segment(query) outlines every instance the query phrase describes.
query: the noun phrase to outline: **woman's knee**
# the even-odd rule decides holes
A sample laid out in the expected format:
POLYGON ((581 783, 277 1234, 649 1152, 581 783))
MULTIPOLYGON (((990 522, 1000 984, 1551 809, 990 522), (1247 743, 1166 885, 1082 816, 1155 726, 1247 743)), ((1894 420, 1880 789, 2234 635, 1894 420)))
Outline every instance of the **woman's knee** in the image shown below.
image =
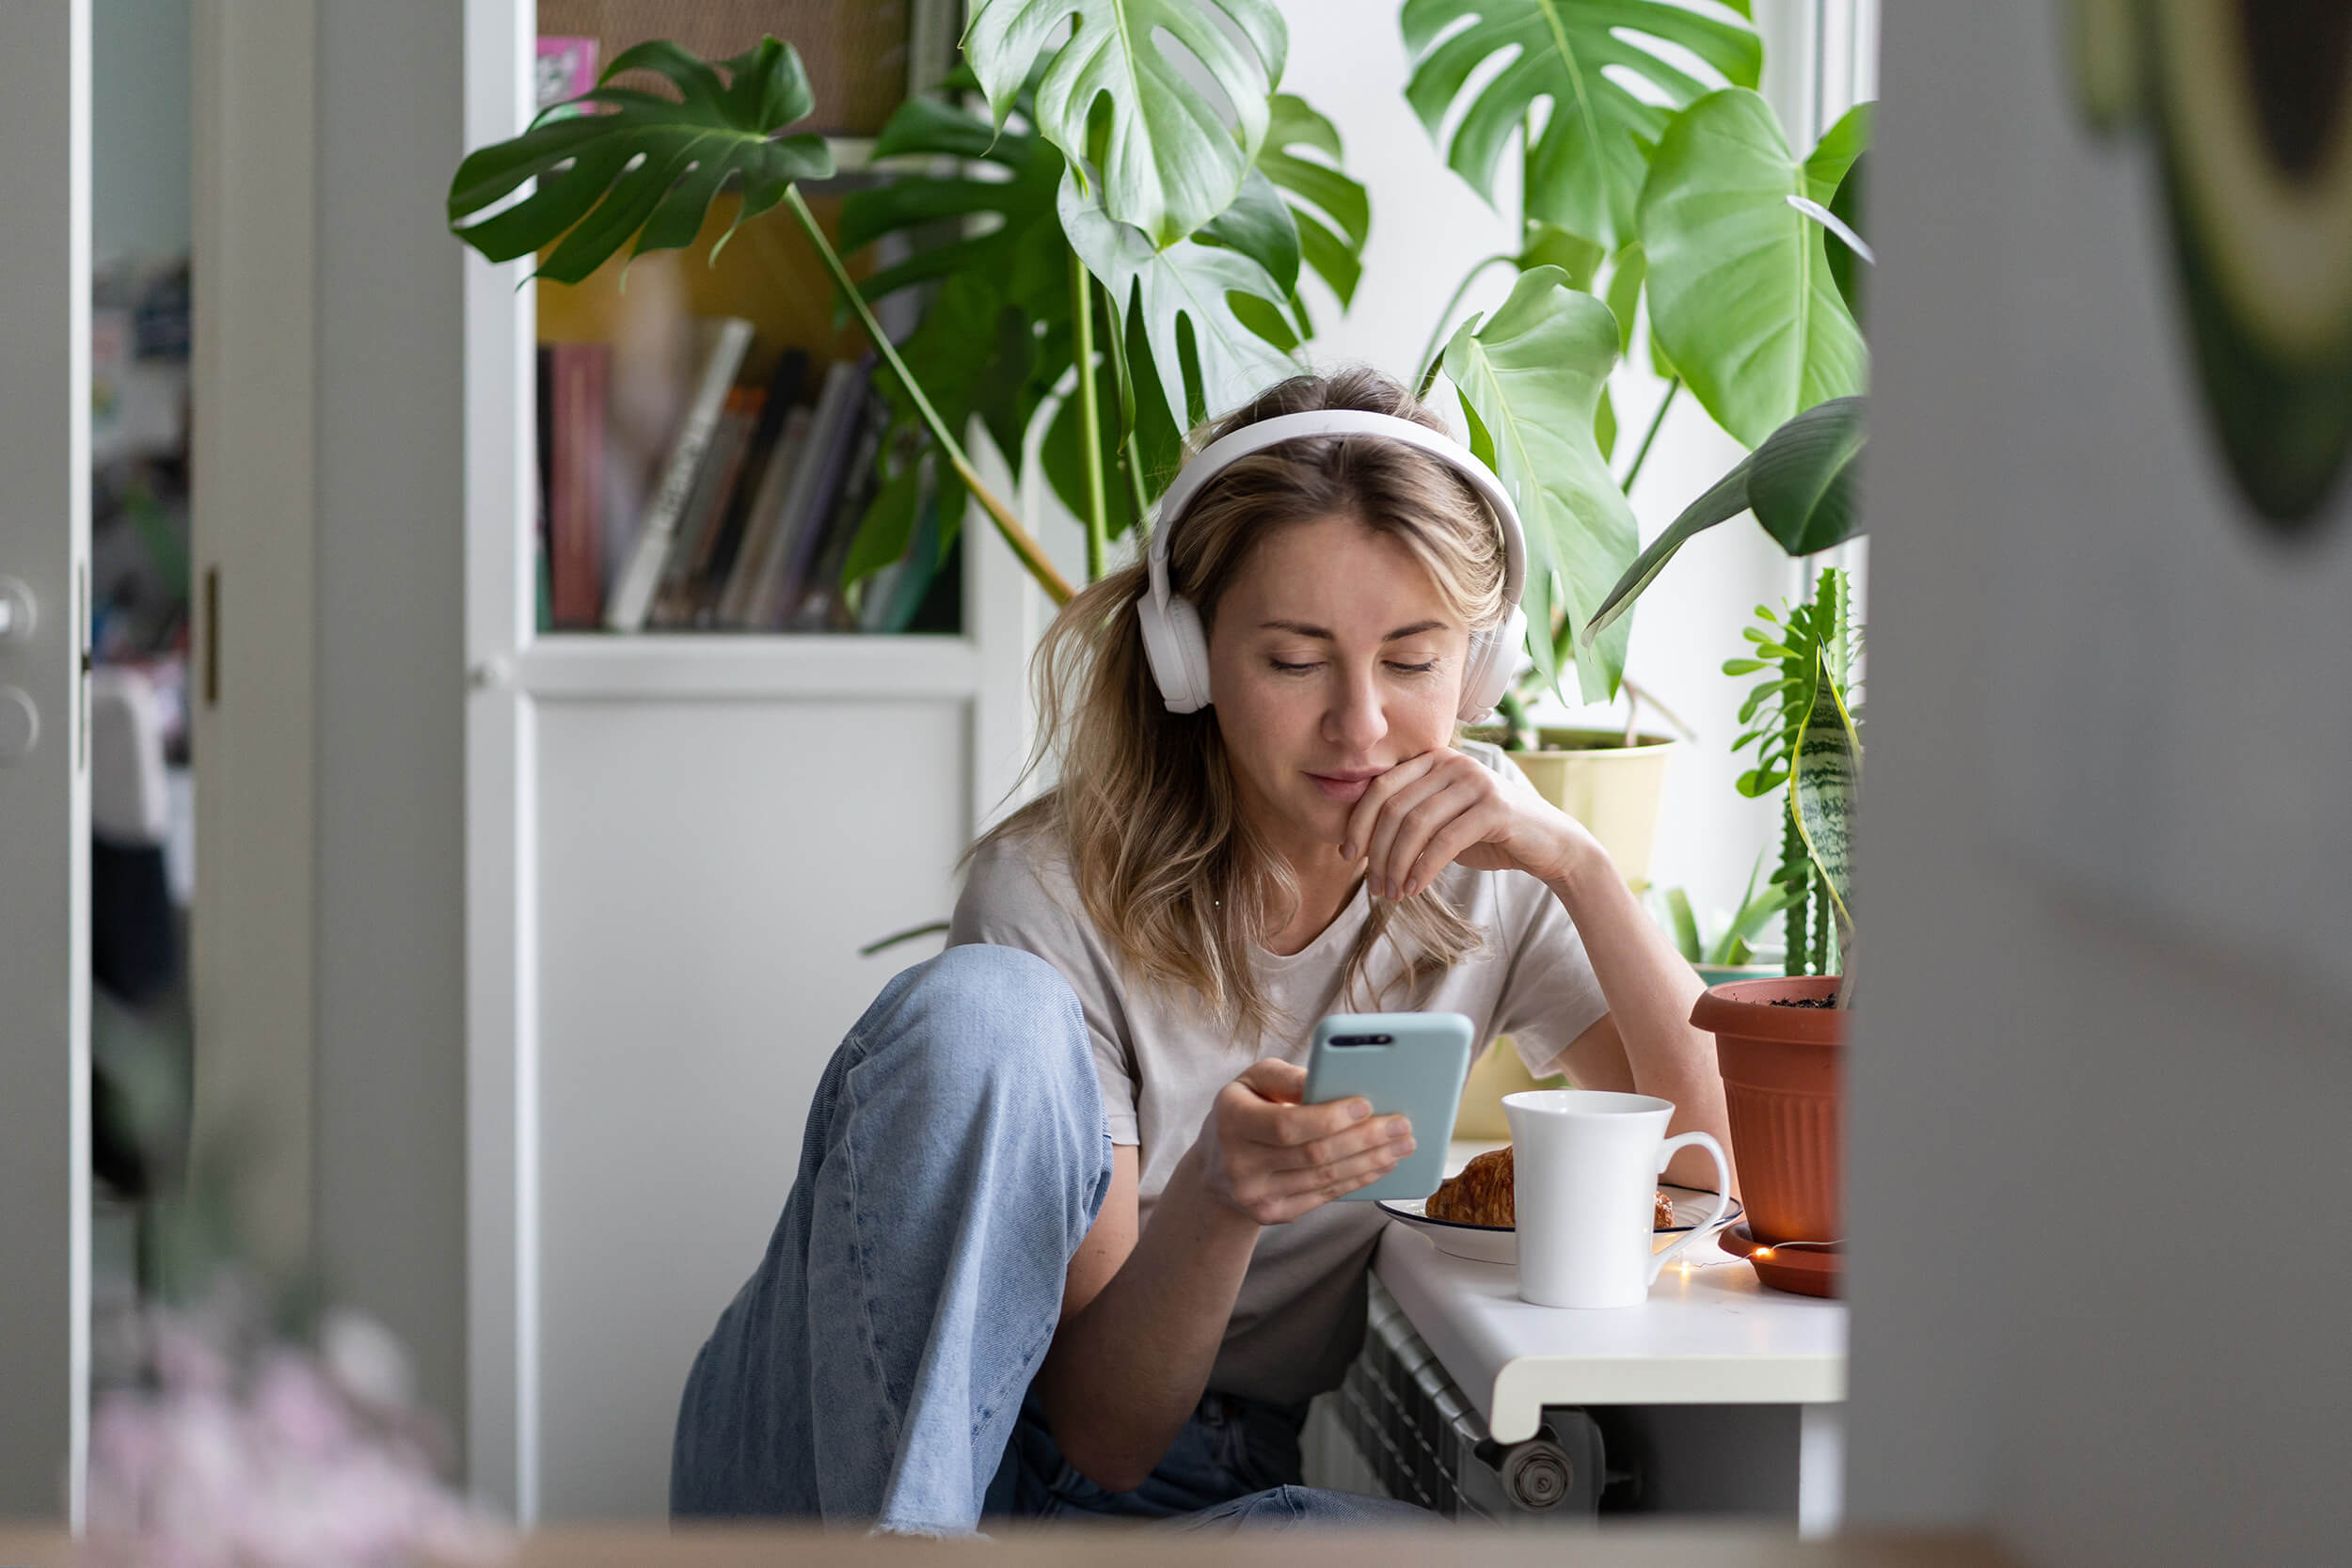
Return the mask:
POLYGON ((950 948, 894 977, 861 1029, 866 1054, 899 1054, 918 1070, 927 1091, 961 1102, 1006 1092, 1051 1095, 1073 1092, 1099 1119, 1099 1095, 1080 1006, 1067 980, 1046 960, 1023 949, 967 943, 950 948))

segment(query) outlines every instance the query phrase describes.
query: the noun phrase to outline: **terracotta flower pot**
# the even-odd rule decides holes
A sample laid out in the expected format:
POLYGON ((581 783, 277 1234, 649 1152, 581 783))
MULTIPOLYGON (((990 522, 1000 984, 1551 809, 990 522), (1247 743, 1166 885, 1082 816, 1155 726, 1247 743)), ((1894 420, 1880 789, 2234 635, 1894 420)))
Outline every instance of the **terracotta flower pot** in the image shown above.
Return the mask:
POLYGON ((1773 1000, 1834 997, 1840 983, 1836 975, 1755 979, 1713 986, 1696 1003, 1691 1022, 1714 1033, 1747 1223, 1758 1242, 1842 1242, 1844 1014, 1836 1008, 1772 1006, 1773 1000))

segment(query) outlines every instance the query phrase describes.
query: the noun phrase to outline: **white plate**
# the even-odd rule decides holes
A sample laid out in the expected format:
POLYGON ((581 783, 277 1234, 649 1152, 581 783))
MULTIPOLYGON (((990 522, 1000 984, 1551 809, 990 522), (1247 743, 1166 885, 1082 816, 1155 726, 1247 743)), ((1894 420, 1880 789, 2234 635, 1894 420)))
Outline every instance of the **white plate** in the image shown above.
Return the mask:
MULTIPOLYGON (((1516 1266, 1516 1232, 1510 1227, 1478 1226, 1429 1217, 1422 1212, 1427 1199, 1379 1199, 1376 1206, 1391 1217, 1426 1231, 1439 1251, 1470 1260, 1516 1266)), ((1670 1184, 1661 1184, 1674 1205, 1677 1225, 1655 1231, 1660 1237, 1674 1237, 1698 1227, 1714 1208, 1718 1195, 1670 1184)), ((1741 1219, 1744 1207, 1736 1197, 1717 1229, 1741 1219)))

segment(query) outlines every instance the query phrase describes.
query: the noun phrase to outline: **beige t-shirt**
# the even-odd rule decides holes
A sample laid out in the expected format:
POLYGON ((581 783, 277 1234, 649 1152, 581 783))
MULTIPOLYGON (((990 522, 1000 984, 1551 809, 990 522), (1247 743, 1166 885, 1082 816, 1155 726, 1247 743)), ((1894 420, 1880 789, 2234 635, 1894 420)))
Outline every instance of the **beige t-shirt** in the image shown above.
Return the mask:
MULTIPOLYGON (((1239 1043, 1192 998, 1130 979, 1083 910, 1060 843, 1034 836, 993 844, 975 856, 952 921, 949 944, 988 943, 1024 948, 1051 961, 1076 991, 1092 1041, 1108 1133, 1115 1143, 1139 1146, 1139 1208, 1145 1220, 1202 1124, 1216 1092, 1262 1054, 1306 1065, 1313 1024, 1327 1012, 1371 1010, 1370 997, 1339 998, 1346 960, 1370 912, 1362 886, 1326 931, 1295 956, 1259 950, 1256 970, 1279 1021, 1263 1039, 1239 1043)), ((1338 1384, 1361 1341, 1365 1270, 1384 1219, 1373 1202, 1338 1201, 1262 1233, 1233 1308, 1208 1388, 1283 1403, 1299 1403, 1338 1384)), ((1542 1075, 1608 1009, 1578 933, 1556 896, 1526 873, 1472 871, 1455 864, 1439 875, 1444 894, 1486 938, 1486 946, 1440 977, 1420 1008, 1466 1014, 1479 1053, 1498 1035, 1509 1034, 1531 1072, 1542 1075)), ((1521 790, 1531 786, 1497 748, 1470 742, 1462 747, 1521 790)), ((1375 984, 1392 978, 1402 962, 1384 940, 1370 967, 1375 984)), ((1417 1128, 1422 1140, 1445 1132, 1417 1128)))

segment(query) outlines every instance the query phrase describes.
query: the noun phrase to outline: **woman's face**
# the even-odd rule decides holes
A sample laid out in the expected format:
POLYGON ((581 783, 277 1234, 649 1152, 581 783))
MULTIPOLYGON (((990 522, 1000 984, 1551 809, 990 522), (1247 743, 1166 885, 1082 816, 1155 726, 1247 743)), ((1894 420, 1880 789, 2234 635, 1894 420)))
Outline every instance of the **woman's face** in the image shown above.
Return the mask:
POLYGON ((1342 515, 1279 529, 1258 544, 1217 604, 1208 644, 1214 707, 1246 811, 1253 824, 1296 863, 1318 843, 1334 853, 1353 805, 1379 772, 1450 741, 1469 645, 1469 629, 1453 614, 1430 576, 1401 543, 1342 515))

